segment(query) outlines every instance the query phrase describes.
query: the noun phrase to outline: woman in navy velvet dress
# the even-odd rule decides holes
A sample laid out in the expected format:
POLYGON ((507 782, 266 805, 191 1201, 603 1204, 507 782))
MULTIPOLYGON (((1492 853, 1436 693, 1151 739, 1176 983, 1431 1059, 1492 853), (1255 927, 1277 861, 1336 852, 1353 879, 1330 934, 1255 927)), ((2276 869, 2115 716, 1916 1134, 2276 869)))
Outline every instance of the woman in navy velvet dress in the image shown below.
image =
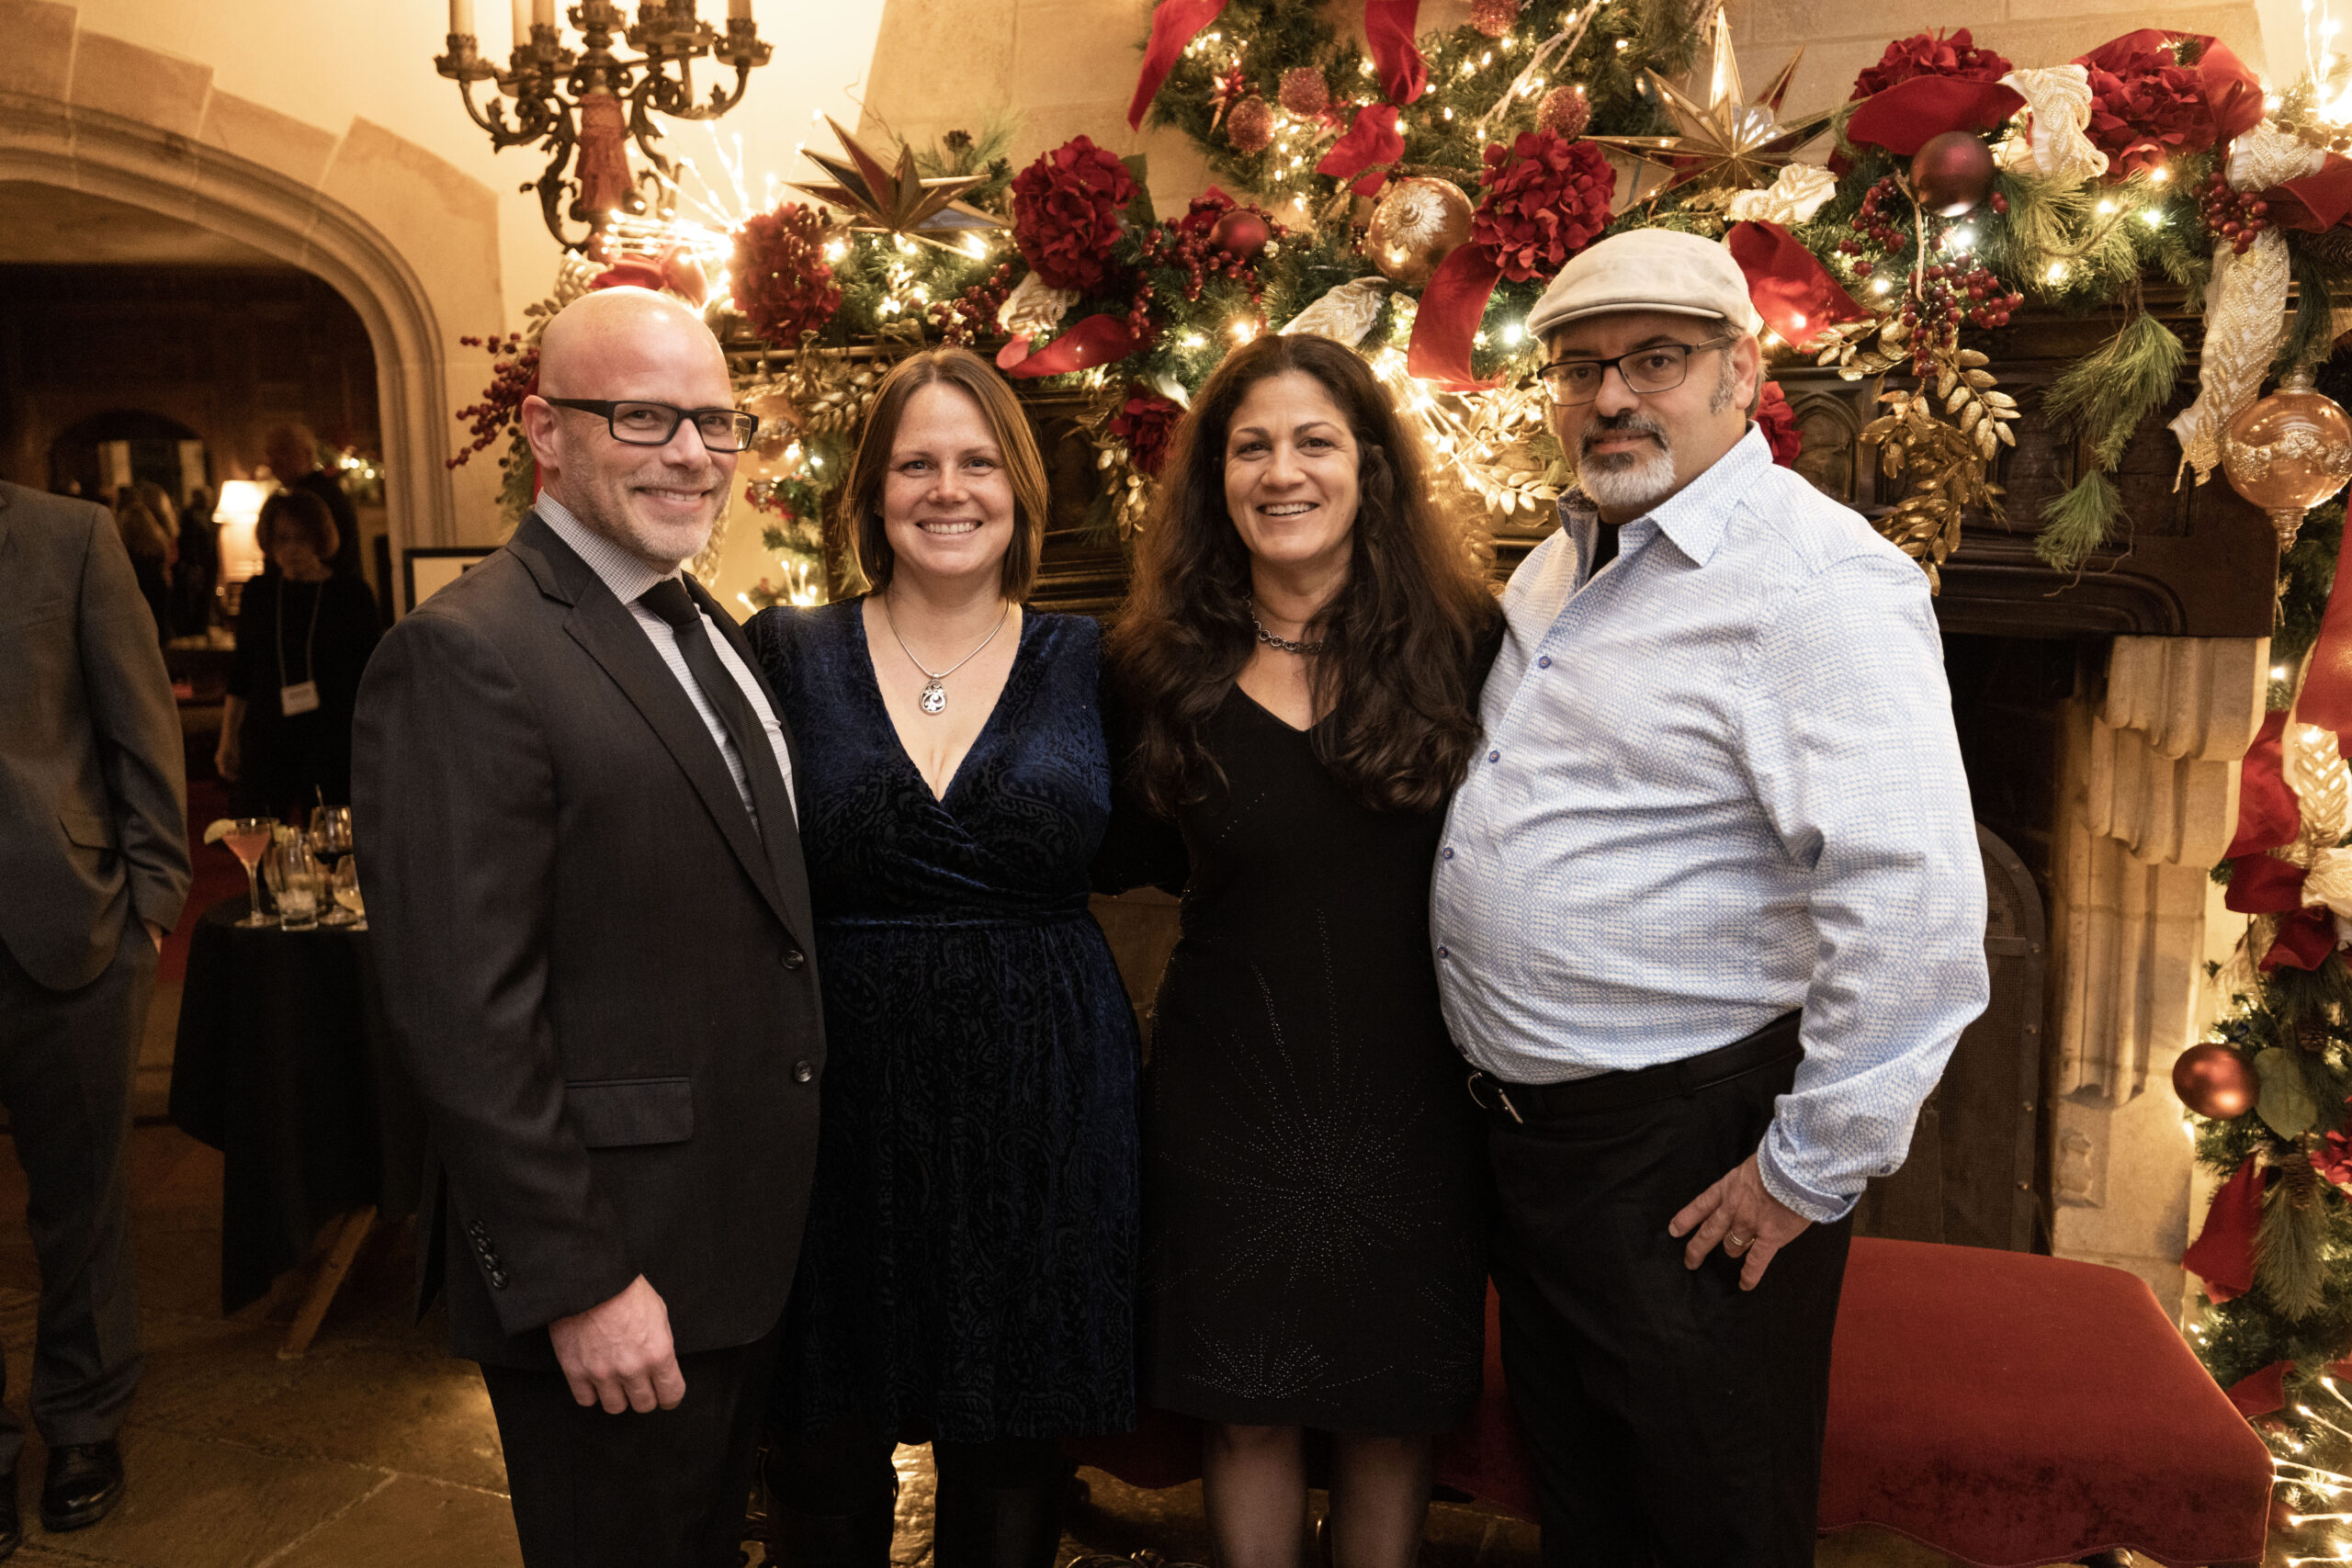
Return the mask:
POLYGON ((808 1568, 884 1568, 891 1538, 894 1442, 932 1440, 939 1472, 934 1551, 940 1568, 1049 1568, 1059 1537, 1063 1436, 1124 1430, 1133 1423, 1133 1272, 1136 1226, 1136 1023, 1107 944, 1087 908, 1090 868, 1109 818, 1110 771, 1097 703, 1097 628, 1088 618, 1023 612, 1042 539, 1046 484, 1024 417, 991 368, 965 350, 940 348, 904 361, 886 378, 853 467, 844 501, 872 593, 812 611, 767 610, 749 633, 801 749, 796 786, 814 903, 828 1047, 818 1171, 771 1416, 769 1478, 787 1562, 808 1568))

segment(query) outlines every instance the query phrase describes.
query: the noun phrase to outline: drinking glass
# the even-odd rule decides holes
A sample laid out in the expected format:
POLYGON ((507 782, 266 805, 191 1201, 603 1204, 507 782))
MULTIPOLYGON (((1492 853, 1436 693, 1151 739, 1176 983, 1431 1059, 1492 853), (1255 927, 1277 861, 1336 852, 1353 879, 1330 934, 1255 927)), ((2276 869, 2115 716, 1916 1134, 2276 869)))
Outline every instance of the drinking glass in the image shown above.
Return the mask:
POLYGON ((349 930, 367 931, 364 904, 357 875, 356 855, 346 855, 335 867, 331 881, 332 896, 341 913, 345 914, 349 930))
POLYGON ((232 818, 222 840, 245 869, 249 886, 249 913, 234 924, 241 928, 258 928, 277 925, 276 918, 263 913, 257 872, 266 852, 272 846, 274 829, 278 826, 274 818, 232 818))
MULTIPOLYGON (((312 853, 328 867, 331 875, 353 850, 353 825, 349 806, 320 806, 311 813, 309 846, 312 853)), ((340 908, 332 908, 322 916, 320 924, 341 926, 352 924, 354 917, 340 908)))
POLYGON ((276 874, 271 885, 277 900, 281 929, 288 931, 306 930, 316 927, 325 890, 326 874, 307 845, 305 836, 297 829, 281 829, 282 836, 270 853, 276 874))

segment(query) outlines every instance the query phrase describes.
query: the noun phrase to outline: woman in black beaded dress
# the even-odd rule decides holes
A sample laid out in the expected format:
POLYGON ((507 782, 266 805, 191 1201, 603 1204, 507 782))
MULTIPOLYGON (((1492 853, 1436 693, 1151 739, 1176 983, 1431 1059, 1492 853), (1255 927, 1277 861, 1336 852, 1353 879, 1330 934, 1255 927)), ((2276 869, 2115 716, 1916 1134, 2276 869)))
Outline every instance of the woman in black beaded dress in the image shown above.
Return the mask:
POLYGON ((1089 874, 1110 815, 1111 777, 1097 698, 1097 627, 1089 618, 1024 610, 1043 536, 1046 480, 1023 416, 994 371, 967 350, 943 347, 902 360, 881 384, 842 502, 872 593, 817 609, 763 611, 748 631, 799 747, 795 784, 814 905, 828 1049, 818 1168, 771 1414, 768 1479, 787 1562, 798 1568, 888 1568, 897 1441, 931 1441, 938 1467, 933 1558, 940 1568, 1051 1568, 1068 1478, 1060 1437, 1125 1430, 1134 1421, 1133 1279, 1136 1219, 1136 1021, 1103 935, 1088 910, 1089 874))
POLYGON ((1442 1020, 1428 934, 1430 876, 1446 802, 1477 743, 1476 692, 1500 638, 1500 613, 1426 492, 1422 455, 1360 356, 1318 336, 1261 337, 1228 357, 1202 389, 1175 440, 1126 610, 1107 643, 1123 797, 1097 885, 1182 887, 1182 933, 1159 994, 1144 1110, 1145 1249, 1140 1325, 1146 1402, 1202 1419, 1208 1517, 1222 1568, 1291 1568, 1305 1509, 1304 1428, 1333 1434, 1331 1543, 1340 1568, 1411 1568, 1428 1498, 1431 1437, 1465 1415, 1480 1387, 1485 1270, 1483 1137, 1442 1020))

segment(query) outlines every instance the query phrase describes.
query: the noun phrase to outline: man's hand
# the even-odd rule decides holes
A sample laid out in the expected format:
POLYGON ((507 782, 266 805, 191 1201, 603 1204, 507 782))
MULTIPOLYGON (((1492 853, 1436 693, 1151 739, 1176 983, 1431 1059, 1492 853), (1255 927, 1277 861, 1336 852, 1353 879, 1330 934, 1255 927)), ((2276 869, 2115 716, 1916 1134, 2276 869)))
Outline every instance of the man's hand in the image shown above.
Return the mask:
POLYGON ((163 929, 158 923, 152 920, 142 920, 143 927, 159 953, 164 941, 164 933, 163 929))
POLYGON ((1669 1234, 1677 1238, 1690 1235, 1685 1253, 1687 1268, 1696 1270, 1720 1241, 1727 1257, 1745 1259, 1740 1280, 1742 1290, 1754 1290, 1779 1249, 1796 1237, 1811 1222, 1774 1199, 1761 1183, 1758 1157, 1753 1154, 1676 1214, 1668 1224, 1669 1234))
POLYGON ((223 783, 237 784, 241 772, 241 761, 240 749, 233 737, 225 732, 216 748, 214 759, 216 773, 223 783))
POLYGON ((675 1357, 665 1303, 641 1274, 617 1295, 583 1313, 556 1319, 548 1326, 555 1352, 576 1401, 582 1406, 600 1404, 607 1414, 674 1408, 682 1400, 686 1388, 675 1357))

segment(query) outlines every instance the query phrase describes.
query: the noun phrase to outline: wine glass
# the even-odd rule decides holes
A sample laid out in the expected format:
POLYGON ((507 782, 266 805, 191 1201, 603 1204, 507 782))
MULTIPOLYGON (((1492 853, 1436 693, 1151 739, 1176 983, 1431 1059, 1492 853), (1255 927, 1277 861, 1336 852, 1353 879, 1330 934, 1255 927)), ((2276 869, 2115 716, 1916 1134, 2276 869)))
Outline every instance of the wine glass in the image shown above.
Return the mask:
POLYGON ((352 931, 368 930, 363 899, 357 875, 356 855, 345 855, 335 867, 331 881, 332 897, 352 931))
POLYGON ((247 915, 234 923, 239 928, 258 928, 277 925, 277 919, 262 911, 257 874, 263 856, 272 844, 274 829, 278 826, 273 818, 243 818, 232 819, 222 840, 242 863, 249 879, 249 907, 247 915))
MULTIPOLYGON (((321 806, 311 812, 309 848, 332 871, 340 869, 339 863, 349 855, 353 848, 353 823, 349 806, 321 806)), ((329 908, 322 917, 320 923, 334 926, 345 926, 352 923, 354 917, 340 908, 329 908)))
POLYGON ((271 851, 265 873, 275 871, 269 881, 277 900, 281 930, 291 931, 313 929, 318 923, 327 876, 300 830, 281 828, 279 840, 271 851))

